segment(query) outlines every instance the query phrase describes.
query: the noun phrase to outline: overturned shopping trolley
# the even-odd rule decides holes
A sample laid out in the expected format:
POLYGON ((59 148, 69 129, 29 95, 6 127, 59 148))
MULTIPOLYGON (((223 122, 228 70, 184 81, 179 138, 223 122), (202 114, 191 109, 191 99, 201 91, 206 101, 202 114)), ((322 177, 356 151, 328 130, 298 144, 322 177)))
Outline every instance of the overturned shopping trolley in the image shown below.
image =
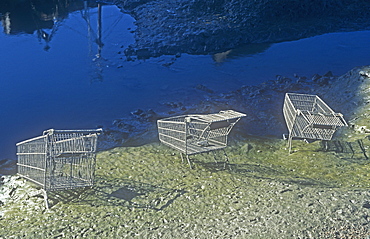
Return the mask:
POLYGON ((93 186, 94 180, 95 165, 97 138, 102 129, 92 130, 57 130, 51 129, 43 132, 42 136, 37 137, 17 143, 18 174, 42 187, 45 199, 46 207, 48 207, 47 191, 51 191, 73 189, 79 187, 93 186))
POLYGON ((292 138, 296 138, 320 140, 331 140, 338 127, 347 126, 342 114, 334 112, 322 99, 315 95, 291 93, 286 93, 284 103, 283 112, 289 133, 288 141, 289 149, 289 153, 291 152, 292 142, 292 138))
MULTIPOLYGON (((189 155, 192 155, 216 150, 225 148, 227 145, 228 135, 235 124, 239 121, 241 117, 245 117, 247 115, 232 110, 228 110, 212 114, 201 114, 183 115, 162 119, 157 121, 159 137, 159 140, 163 143, 179 151, 183 160, 183 154, 185 154, 190 167, 191 169, 191 164, 189 159, 189 155)), ((225 154, 226 158, 225 164, 228 159, 225 154)))

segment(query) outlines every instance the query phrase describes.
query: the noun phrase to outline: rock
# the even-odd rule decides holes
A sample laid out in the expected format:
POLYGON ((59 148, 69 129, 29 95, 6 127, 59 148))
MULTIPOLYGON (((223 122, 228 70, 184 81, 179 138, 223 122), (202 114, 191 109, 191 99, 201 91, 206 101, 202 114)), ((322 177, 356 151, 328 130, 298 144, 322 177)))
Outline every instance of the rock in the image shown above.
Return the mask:
POLYGON ((162 104, 165 105, 171 108, 178 108, 183 106, 183 103, 181 102, 166 102, 162 104))
POLYGON ((307 77, 303 76, 304 77, 298 77, 297 82, 298 83, 303 83, 307 81, 307 77))
POLYGON ((163 63, 162 66, 168 67, 172 65, 173 64, 175 63, 173 62, 166 62, 168 63, 163 63))
POLYGON ((126 124, 124 119, 118 119, 113 121, 113 125, 122 130, 127 132, 131 132, 136 129, 135 128, 134 126, 127 123, 126 124))
POLYGON ((322 77, 316 80, 316 81, 319 86, 324 86, 329 84, 330 78, 328 77, 322 77))
POLYGON ((136 116, 140 116, 145 112, 143 110, 139 109, 136 110, 130 113, 133 115, 136 116))
POLYGON ((359 72, 360 75, 367 78, 370 78, 370 71, 365 71, 363 70, 359 72))
POLYGON ((151 53, 149 49, 147 48, 142 48, 144 49, 139 49, 135 51, 135 53, 138 59, 149 59, 151 57, 151 53))
POLYGON ((321 76, 317 74, 315 74, 314 76, 313 74, 312 81, 314 81, 315 82, 322 77, 323 76, 321 76))
POLYGON ((251 144, 246 143, 243 147, 242 145, 242 151, 246 153, 249 153, 250 150, 254 148, 253 147, 251 144))
POLYGON ((145 121, 151 122, 156 120, 158 118, 156 112, 155 114, 154 110, 150 109, 145 112, 143 110, 139 109, 137 109, 137 110, 130 113, 136 118, 140 120, 145 121))
POLYGON ((280 84, 284 84, 292 82, 292 80, 290 78, 279 75, 277 75, 276 78, 276 83, 280 84))
POLYGON ((207 93, 212 93, 210 94, 214 93, 214 91, 205 86, 201 84, 198 84, 195 88, 199 90, 203 91, 207 93))
POLYGON ((229 99, 234 97, 234 94, 230 93, 226 94, 228 93, 224 94, 221 94, 221 98, 222 97, 225 99, 229 99))
POLYGON ((326 77, 330 77, 329 78, 334 76, 332 72, 330 71, 327 72, 327 73, 322 76, 326 77))

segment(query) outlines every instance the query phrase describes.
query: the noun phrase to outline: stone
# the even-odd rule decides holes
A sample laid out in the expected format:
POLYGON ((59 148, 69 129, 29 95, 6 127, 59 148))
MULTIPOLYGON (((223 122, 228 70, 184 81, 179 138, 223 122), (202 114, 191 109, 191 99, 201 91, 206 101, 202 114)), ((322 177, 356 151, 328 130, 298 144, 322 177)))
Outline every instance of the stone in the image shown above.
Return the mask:
POLYGON ((327 73, 322 76, 327 77, 333 77, 334 76, 332 72, 330 71, 327 72, 327 73))
POLYGON ((312 77, 312 81, 316 82, 316 81, 322 77, 323 76, 321 76, 318 74, 314 74, 312 77))
POLYGON ((330 78, 328 77, 322 77, 318 79, 317 80, 316 82, 321 86, 325 86, 329 84, 330 78))
POLYGON ((198 84, 195 88, 199 90, 203 91, 207 93, 214 93, 214 91, 205 86, 201 84, 198 84))

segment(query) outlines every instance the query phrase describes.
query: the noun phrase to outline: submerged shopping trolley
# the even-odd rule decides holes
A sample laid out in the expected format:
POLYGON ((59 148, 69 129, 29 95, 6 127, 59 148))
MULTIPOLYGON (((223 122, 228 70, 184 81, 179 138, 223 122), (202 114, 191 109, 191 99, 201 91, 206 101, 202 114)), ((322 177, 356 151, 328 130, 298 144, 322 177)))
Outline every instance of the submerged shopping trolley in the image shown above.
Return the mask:
MULTIPOLYGON (((191 164, 189 159, 189 155, 192 155, 216 150, 225 148, 227 146, 228 136, 235 124, 239 121, 241 117, 245 117, 247 115, 232 110, 228 110, 212 114, 201 114, 183 115, 162 119, 157 121, 159 137, 159 140, 163 143, 179 151, 183 160, 183 154, 185 154, 190 167, 191 169, 191 164)), ((228 159, 225 154, 226 158, 225 164, 228 159)))
POLYGON ((97 140, 98 134, 102 131, 101 129, 91 130, 57 130, 52 129, 44 131, 42 136, 37 137, 20 142, 16 144, 17 148, 18 165, 18 174, 42 187, 44 194, 46 206, 48 208, 47 192, 50 191, 73 189, 79 187, 93 186, 94 178, 97 140))
POLYGON ((289 153, 291 152, 292 142, 292 138, 297 138, 319 140, 331 140, 338 127, 347 126, 342 114, 334 112, 322 99, 315 95, 291 93, 286 93, 284 103, 283 112, 289 133, 288 141, 289 149, 289 153))

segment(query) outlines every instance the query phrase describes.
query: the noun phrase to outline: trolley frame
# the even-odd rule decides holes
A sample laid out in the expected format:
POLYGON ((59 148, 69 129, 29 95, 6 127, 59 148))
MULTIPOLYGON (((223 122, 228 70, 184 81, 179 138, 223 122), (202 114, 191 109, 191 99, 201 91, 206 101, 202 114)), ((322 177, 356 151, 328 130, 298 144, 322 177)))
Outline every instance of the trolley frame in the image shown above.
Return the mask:
POLYGON ((47 192, 52 191, 72 189, 79 187, 84 187, 93 186, 94 182, 96 158, 97 138, 102 129, 86 130, 58 130, 50 129, 43 132, 43 135, 20 142, 16 144, 17 148, 18 168, 18 174, 24 178, 40 186, 44 192, 45 202, 47 208, 49 207, 47 197, 47 192))
POLYGON ((226 148, 228 141, 228 136, 233 127, 241 118, 247 115, 233 110, 228 110, 212 114, 193 114, 176 116, 158 120, 157 123, 159 136, 159 140, 164 144, 179 151, 183 160, 182 154, 185 154, 190 167, 191 169, 191 165, 189 155, 192 155, 216 150, 226 148))
POLYGON ((343 126, 348 126, 342 114, 334 112, 321 98, 315 95, 292 93, 286 93, 284 101, 283 112, 286 123, 289 133, 288 141, 289 153, 291 153, 292 143, 292 139, 295 138, 319 140, 331 140, 337 129, 343 126))

